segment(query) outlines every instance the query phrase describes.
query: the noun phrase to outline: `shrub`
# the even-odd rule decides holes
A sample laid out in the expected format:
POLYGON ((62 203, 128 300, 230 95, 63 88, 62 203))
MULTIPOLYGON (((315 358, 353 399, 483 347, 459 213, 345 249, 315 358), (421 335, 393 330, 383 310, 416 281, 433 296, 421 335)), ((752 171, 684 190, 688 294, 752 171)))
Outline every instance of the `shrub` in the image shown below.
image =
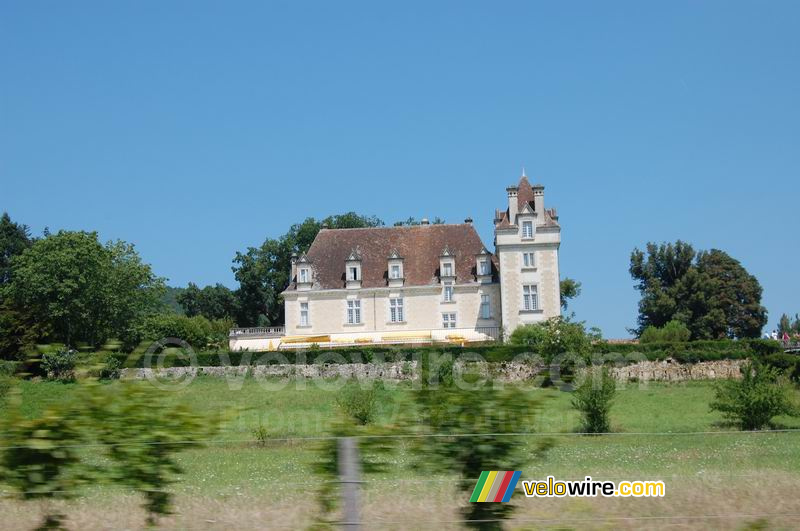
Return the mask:
POLYGON ((377 398, 377 390, 372 386, 368 389, 362 389, 356 383, 346 386, 340 391, 336 399, 336 403, 342 412, 358 424, 363 425, 370 424, 374 419, 376 415, 378 403, 377 398))
POLYGON ((251 431, 256 442, 259 446, 265 446, 269 441, 269 433, 266 427, 261 424, 259 425, 251 430, 251 431))
POLYGON ((758 430, 771 426, 773 417, 784 414, 797 416, 797 410, 790 398, 790 385, 778 369, 756 362, 743 365, 741 369, 742 379, 725 381, 718 384, 715 391, 715 399, 711 404, 711 409, 721 412, 725 418, 738 424, 742 430, 758 430))
POLYGON ((73 380, 75 376, 75 371, 77 351, 66 348, 63 348, 49 352, 45 352, 42 356, 42 360, 41 365, 49 379, 60 380, 73 380))
POLYGON ((158 314, 146 317, 126 341, 131 348, 131 342, 138 343, 142 341, 147 341, 151 342, 170 337, 177 338, 187 342, 195 349, 218 348, 222 345, 227 346, 229 329, 233 326, 233 322, 229 320, 210 320, 200 316, 189 317, 173 314, 158 314))
POLYGON ((648 326, 641 335, 640 340, 641 343, 655 343, 659 342, 666 343, 685 342, 689 340, 691 333, 684 323, 676 320, 672 320, 660 328, 652 326, 648 326))
POLYGON ((0 360, 0 376, 12 376, 16 373, 19 366, 19 362, 13 361, 0 360))
POLYGON ((774 354, 769 355, 764 358, 764 363, 779 370, 783 371, 785 375, 794 381, 800 381, 800 356, 784 353, 774 354))
POLYGON ((14 380, 11 376, 0 375, 0 405, 2 405, 6 397, 14 384, 14 380))
POLYGON ((582 415, 582 431, 588 433, 606 433, 610 431, 609 413, 616 391, 616 382, 605 367, 592 367, 586 370, 583 382, 573 391, 572 404, 582 415))
POLYGON ((548 361, 558 354, 567 353, 583 355, 590 353, 593 340, 599 339, 599 334, 593 333, 587 333, 584 323, 571 321, 556 317, 540 323, 517 327, 511 335, 509 341, 513 345, 522 345, 530 347, 533 351, 539 353, 548 361))
POLYGON ((101 379, 119 379, 121 374, 122 363, 117 357, 109 356, 103 367, 100 370, 99 375, 101 379))

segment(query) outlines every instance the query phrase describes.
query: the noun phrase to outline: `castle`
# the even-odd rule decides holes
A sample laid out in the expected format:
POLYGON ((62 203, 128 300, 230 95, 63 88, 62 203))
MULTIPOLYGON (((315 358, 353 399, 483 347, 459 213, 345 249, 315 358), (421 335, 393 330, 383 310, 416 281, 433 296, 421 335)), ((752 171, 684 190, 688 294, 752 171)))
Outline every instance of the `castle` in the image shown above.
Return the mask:
POLYGON ((545 209, 543 185, 530 183, 524 173, 518 184, 507 188, 507 207, 494 212, 494 254, 485 247, 469 218, 460 224, 430 224, 424 219, 420 225, 347 229, 321 229, 306 254, 292 257, 291 283, 282 294, 285 301, 285 331, 282 336, 256 342, 244 338, 230 340, 232 348, 259 350, 314 344, 421 343, 442 341, 463 344, 497 338, 502 334, 509 334, 519 325, 537 322, 560 315, 559 266, 560 227, 555 209, 545 209))

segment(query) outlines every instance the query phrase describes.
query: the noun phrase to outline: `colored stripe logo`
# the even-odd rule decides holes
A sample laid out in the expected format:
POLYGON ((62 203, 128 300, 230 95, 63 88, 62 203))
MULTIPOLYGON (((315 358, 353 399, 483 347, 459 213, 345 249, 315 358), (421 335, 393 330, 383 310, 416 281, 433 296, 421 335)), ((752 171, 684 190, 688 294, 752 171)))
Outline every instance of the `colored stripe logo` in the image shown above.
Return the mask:
POLYGON ((521 475, 521 471, 483 471, 480 477, 470 499, 470 502, 509 502, 521 475))

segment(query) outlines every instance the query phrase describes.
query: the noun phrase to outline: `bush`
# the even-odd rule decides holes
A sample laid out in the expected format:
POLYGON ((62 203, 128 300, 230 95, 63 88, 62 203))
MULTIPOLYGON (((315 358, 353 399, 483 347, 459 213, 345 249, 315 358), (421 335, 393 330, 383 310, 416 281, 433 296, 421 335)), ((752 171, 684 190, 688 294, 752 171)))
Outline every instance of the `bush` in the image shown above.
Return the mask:
POLYGON ((46 374, 49 379, 66 381, 75 379, 75 371, 77 351, 66 348, 62 348, 57 350, 46 352, 42 355, 41 365, 46 374))
POLYGON ((121 374, 122 362, 117 358, 110 355, 105 364, 100 370, 99 377, 102 379, 119 379, 121 374))
POLYGON ((13 361, 0 360, 0 376, 13 376, 17 371, 19 366, 19 362, 13 361))
POLYGON ((570 321, 556 317, 541 323, 518 326, 511 335, 509 340, 512 345, 523 345, 529 347, 549 361, 558 354, 567 353, 585 355, 591 351, 592 341, 600 337, 587 332, 583 323, 570 321))
POLYGON ((4 403, 6 397, 12 388, 14 384, 14 380, 11 376, 0 375, 0 406, 4 403))
POLYGON ((585 373, 583 382, 575 389, 572 399, 572 405, 582 414, 582 431, 588 433, 606 433, 610 431, 609 413, 616 391, 616 382, 610 375, 606 367, 590 367, 585 373))
POLYGON ((726 419, 738 424, 742 430, 758 430, 771 426, 773 417, 780 415, 797 415, 797 410, 790 400, 791 386, 778 369, 756 362, 743 365, 741 369, 742 380, 729 380, 716 385, 715 399, 711 404, 711 409, 721 412, 726 419))
POLYGON ((641 343, 666 343, 685 342, 689 340, 691 333, 684 323, 676 320, 672 320, 660 328, 652 326, 648 326, 641 335, 640 340, 641 343))
POLYGON ((779 354, 773 354, 769 355, 764 358, 764 363, 781 371, 793 381, 800 381, 800 356, 790 354, 783 353, 779 354))
POLYGON ((189 317, 173 314, 157 314, 148 317, 136 328, 126 342, 127 346, 131 348, 142 341, 151 342, 170 337, 180 339, 187 342, 195 349, 218 348, 227 345, 229 329, 235 324, 229 320, 210 320, 200 316, 189 317))
POLYGON ((375 418, 378 404, 377 397, 377 390, 372 386, 367 390, 360 388, 356 383, 346 386, 340 391, 336 399, 336 404, 342 411, 346 415, 358 424, 363 425, 370 424, 375 418))

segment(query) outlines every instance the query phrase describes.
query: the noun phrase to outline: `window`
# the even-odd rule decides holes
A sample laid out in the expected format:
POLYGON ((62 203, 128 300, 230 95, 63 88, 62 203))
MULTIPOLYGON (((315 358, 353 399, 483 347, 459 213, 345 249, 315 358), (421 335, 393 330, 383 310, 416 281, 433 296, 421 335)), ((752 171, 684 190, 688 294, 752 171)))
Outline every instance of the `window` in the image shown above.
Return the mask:
POLYGON ((350 267, 349 269, 349 273, 348 280, 352 280, 354 281, 360 279, 358 278, 359 268, 357 267, 350 267))
POLYGON ((300 326, 309 326, 309 302, 300 302, 300 326))
POLYGON ((304 283, 309 281, 308 269, 304 268, 300 270, 300 282, 304 283))
POLYGON ((400 270, 400 266, 396 264, 391 266, 390 271, 390 278, 393 279, 397 279, 401 278, 400 270))
POLYGON ((532 221, 524 221, 522 227, 522 237, 525 238, 532 238, 533 236, 533 225, 532 221))
POLYGON ((488 275, 490 274, 490 270, 489 261, 487 260, 481 260, 480 263, 479 274, 482 275, 488 275))
POLYGON ((523 285, 523 310, 538 310, 538 294, 536 285, 523 285))
POLYGON ((444 284, 443 297, 444 302, 452 302, 453 300, 453 286, 451 282, 448 282, 444 284))
POLYGON ((452 264, 449 262, 447 262, 442 265, 442 276, 448 277, 453 276, 452 273, 452 264))
POLYGON ((360 300, 347 300, 347 324, 361 324, 361 307, 360 300))
POLYGON ((456 328, 456 313, 443 313, 442 316, 443 328, 456 328))
POLYGON ((482 319, 488 319, 491 317, 490 300, 488 294, 481 294, 480 315, 482 319))
POLYGON ((390 298, 390 321, 393 323, 404 322, 404 317, 403 298, 390 298))
POLYGON ((533 252, 524 252, 523 255, 523 267, 530 268, 536 267, 535 266, 535 253, 533 252))

